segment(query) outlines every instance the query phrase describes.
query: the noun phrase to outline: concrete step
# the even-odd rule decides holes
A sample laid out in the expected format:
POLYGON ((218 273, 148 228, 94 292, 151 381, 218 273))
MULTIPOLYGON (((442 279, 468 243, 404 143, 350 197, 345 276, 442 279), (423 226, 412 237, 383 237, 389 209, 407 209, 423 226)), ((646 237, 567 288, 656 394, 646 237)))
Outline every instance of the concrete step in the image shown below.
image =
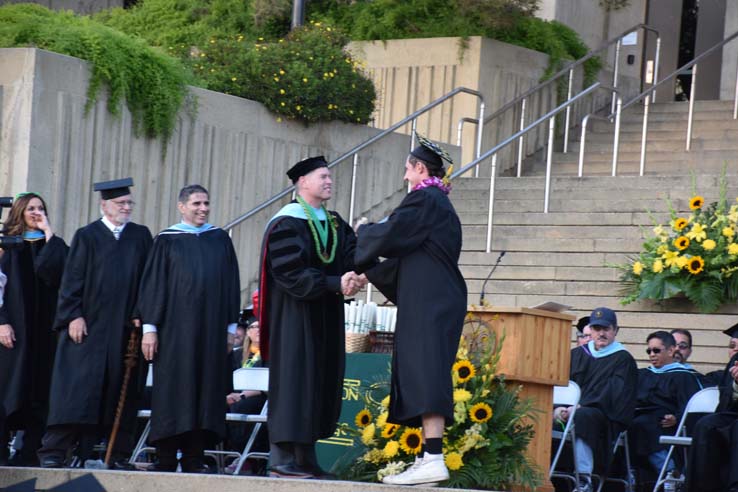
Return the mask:
MULTIPOLYGON (((687 123, 687 118, 670 118, 662 120, 654 119, 649 115, 648 128, 648 133, 656 131, 671 131, 681 135, 686 139, 687 123)), ((728 130, 733 130, 738 128, 738 122, 731 118, 725 119, 699 119, 695 118, 693 121, 693 132, 728 130)), ((642 115, 637 117, 621 118, 621 133, 635 133, 640 135, 642 130, 642 115)), ((612 122, 600 120, 596 120, 588 123, 588 135, 593 134, 612 134, 615 130, 612 122)), ((578 122, 576 130, 571 130, 571 135, 578 139, 581 133, 578 122)))
MULTIPOLYGON (((622 252, 602 252, 598 251, 580 252, 547 252, 545 256, 537 252, 508 251, 501 261, 499 268, 511 266, 564 267, 568 268, 573 266, 582 267, 602 267, 607 264, 622 263, 627 260, 627 254, 622 252)), ((459 264, 463 266, 483 266, 487 268, 487 273, 496 260, 499 254, 499 250, 495 250, 491 253, 465 250, 461 254, 459 264)))
MULTIPOLYGON (((637 227, 627 225, 623 226, 617 225, 601 225, 596 223, 588 225, 533 225, 522 227, 515 225, 495 225, 493 229, 493 236, 504 237, 512 237, 540 241, 556 241, 572 239, 613 239, 618 238, 628 240, 642 240, 641 230, 637 227)), ((463 236, 465 240, 476 237, 485 237, 487 227, 482 225, 465 225, 463 227, 463 236)))
MULTIPOLYGON (((738 124, 736 128, 694 129, 693 134, 693 139, 714 140, 724 140, 728 139, 733 140, 738 136, 738 124)), ((674 141, 679 142, 684 146, 686 139, 686 131, 655 130, 649 127, 647 135, 648 142, 674 141)), ((611 144, 613 139, 613 132, 610 127, 609 131, 599 132, 588 132, 586 137, 587 145, 594 144, 611 144)), ((630 142, 640 144, 642 135, 640 126, 636 131, 621 131, 620 138, 621 143, 630 142)), ((570 148, 575 145, 578 149, 579 138, 573 142, 570 142, 570 148)))
MULTIPOLYGON (((637 200, 628 199, 611 201, 606 199, 600 200, 589 200, 585 198, 562 199, 552 198, 549 202, 549 213, 556 213, 564 212, 569 213, 600 212, 604 213, 614 210, 621 212, 637 212, 641 213, 651 210, 666 210, 665 202, 659 199, 637 200)), ((543 213, 543 193, 540 193, 540 198, 533 198, 522 200, 495 200, 494 213, 511 212, 528 212, 543 213)), ((486 211, 488 207, 488 198, 465 198, 454 200, 454 206, 459 213, 486 211)), ((673 203, 676 210, 687 210, 689 197, 682 199, 675 199, 673 203)))
MULTIPOLYGON (((506 237, 500 234, 495 235, 493 230, 492 245, 492 251, 539 252, 543 253, 556 252, 583 252, 596 251, 616 253, 628 252, 633 253, 639 251, 642 241, 638 239, 622 239, 618 238, 590 239, 568 238, 553 240, 538 240, 534 238, 506 237)), ((484 251, 486 247, 486 236, 482 235, 476 236, 465 235, 463 242, 463 249, 469 251, 484 251)))
MULTIPOLYGON (((593 176, 573 177, 552 177, 552 184, 555 189, 564 189, 572 191, 578 191, 585 188, 589 190, 614 189, 624 190, 635 189, 651 190, 659 188, 680 189, 686 189, 691 190, 693 177, 689 175, 660 175, 656 176, 633 177, 629 176, 613 176, 597 177, 593 176)), ((533 189, 543 190, 545 181, 542 177, 531 177, 525 176, 521 178, 513 177, 497 177, 496 182, 496 189, 511 189, 527 191, 533 189)), ((458 178, 453 181, 453 191, 450 196, 452 200, 461 191, 487 191, 489 187, 489 178, 458 178)), ((703 188, 707 189, 717 187, 720 179, 719 173, 709 174, 703 173, 694 177, 697 189, 703 188)), ((732 170, 734 175, 738 176, 738 167, 732 170)))
MULTIPOLYGON (((620 273, 616 268, 602 266, 598 267, 564 266, 503 266, 501 261, 500 266, 495 270, 493 277, 497 280, 519 280, 523 281, 540 280, 551 280, 560 282, 567 281, 618 281, 620 273)), ((474 280, 485 280, 491 269, 491 265, 461 265, 460 268, 467 282, 474 280)))
MULTIPOLYGON (((509 212, 499 213, 495 211, 492 224, 500 225, 535 226, 542 225, 546 226, 563 225, 590 226, 593 219, 592 214, 588 212, 569 212, 549 213, 535 212, 523 213, 509 212)), ((600 213, 597 219, 597 225, 643 226, 650 230, 652 224, 651 219, 647 213, 629 212, 600 213)), ((488 217, 487 211, 482 212, 456 211, 464 225, 486 225, 488 217)), ((654 214, 655 219, 662 223, 670 220, 669 212, 663 211, 654 214)))
MULTIPOLYGON (((706 150, 712 151, 726 150, 734 152, 738 151, 738 130, 736 130, 732 136, 720 138, 709 138, 695 137, 692 139, 690 152, 696 152, 706 150)), ((654 140, 649 138, 646 144, 647 152, 685 152, 686 138, 674 138, 666 140, 654 140)), ((599 142, 594 142, 588 139, 585 145, 585 158, 590 152, 601 153, 611 153, 613 145, 612 134, 608 138, 599 142)), ((619 141, 619 152, 626 153, 630 152, 639 153, 641 148, 641 141, 639 136, 637 139, 625 140, 619 141)), ((581 148, 581 142, 572 142, 569 148, 569 152, 579 153, 581 148)))

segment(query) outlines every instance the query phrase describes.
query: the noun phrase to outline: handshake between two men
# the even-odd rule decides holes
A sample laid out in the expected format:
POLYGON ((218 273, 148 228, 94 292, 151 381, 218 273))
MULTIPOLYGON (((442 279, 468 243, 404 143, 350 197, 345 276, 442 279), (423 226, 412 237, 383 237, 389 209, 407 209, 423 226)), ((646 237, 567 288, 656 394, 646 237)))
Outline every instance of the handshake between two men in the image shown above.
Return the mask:
POLYGON ((341 291, 344 296, 353 296, 367 284, 368 280, 364 274, 359 275, 352 271, 345 273, 341 278, 341 291))

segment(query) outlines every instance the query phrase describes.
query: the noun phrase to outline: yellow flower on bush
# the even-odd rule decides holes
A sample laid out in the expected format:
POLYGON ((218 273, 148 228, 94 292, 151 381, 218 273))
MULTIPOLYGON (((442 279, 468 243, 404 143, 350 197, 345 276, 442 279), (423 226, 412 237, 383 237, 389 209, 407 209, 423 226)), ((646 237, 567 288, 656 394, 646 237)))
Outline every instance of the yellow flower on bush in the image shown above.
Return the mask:
POLYGON ((362 432, 362 436, 361 437, 362 443, 368 446, 372 445, 374 442, 375 433, 376 429, 373 423, 366 426, 362 432))
POLYGON ((370 424, 373 417, 370 411, 366 409, 361 409, 363 410, 359 411, 355 417, 355 423, 358 428, 363 428, 370 424))
POLYGON ((714 249, 716 246, 716 242, 711 239, 707 239, 702 242, 702 246, 706 251, 710 251, 714 249))
POLYGON ((724 227, 722 230, 722 235, 726 237, 727 238, 732 238, 735 234, 735 230, 731 227, 724 227))
POLYGON ((462 459, 462 455, 457 452, 451 452, 447 453, 444 459, 445 463, 449 470, 455 471, 460 469, 464 464, 462 459))
POLYGON ((468 360, 459 360, 452 366, 452 370, 456 377, 459 383, 464 383, 466 382, 475 376, 476 372, 474 365, 468 360))
POLYGON ((689 223, 688 219, 682 218, 678 218, 672 222, 672 226, 674 230, 679 231, 683 230, 688 224, 689 223))
POLYGON ((664 266, 662 261, 660 260, 655 260, 652 266, 652 271, 655 273, 661 273, 663 270, 664 266))
POLYGON ((483 423, 489 420, 492 416, 492 408, 486 403, 480 402, 471 407, 469 414, 472 421, 479 423, 483 423))
POLYGON ((690 242, 688 238, 684 236, 681 236, 674 240, 674 246, 678 248, 680 250, 684 250, 689 246, 690 242))
POLYGON ((699 209, 703 206, 704 202, 704 198, 701 196, 697 195, 692 198, 689 203, 689 206, 691 210, 695 210, 699 209))
POLYGON ((642 272, 644 267, 642 263, 638 261, 635 261, 632 267, 632 270, 635 275, 641 275, 642 272))
POLYGON ((680 269, 684 268, 687 264, 689 260, 688 258, 684 256, 681 256, 676 259, 676 264, 680 269))
POLYGON ((416 428, 407 428, 399 439, 401 449, 408 454, 418 454, 422 447, 422 437, 420 429, 416 428))
POLYGON ((400 426, 396 424, 388 423, 382 429, 381 436, 384 438, 388 439, 393 437, 396 433, 400 426))
POLYGON ((705 239, 707 235, 705 229, 703 225, 699 223, 694 223, 690 231, 685 235, 690 239, 699 242, 705 239))
POLYGON ((467 390, 465 389, 455 389, 453 393, 453 399, 455 403, 464 402, 468 401, 472 398, 472 394, 467 390))
POLYGON ((380 428, 384 428, 387 422, 388 414, 388 412, 383 412, 377 417, 376 422, 376 427, 382 429, 380 428))
POLYGON ((730 243, 727 249, 729 255, 738 255, 738 243, 730 243))
POLYGON ((688 271, 692 274, 698 274, 703 271, 704 267, 704 260, 699 256, 694 256, 688 260, 687 267, 688 271))
POLYGON ((668 245, 662 244, 657 248, 656 252, 658 255, 662 255, 666 253, 669 249, 668 245))
POLYGON ((372 463, 377 464, 381 463, 384 459, 384 456, 382 450, 376 449, 370 449, 362 456, 361 460, 372 463))
POLYGON ((664 259, 666 267, 669 268, 673 265, 676 265, 678 257, 679 257, 679 253, 680 252, 667 250, 663 253, 662 258, 664 259))
POLYGON ((391 458, 395 456, 398 452, 400 447, 398 442, 393 440, 389 440, 385 445, 382 452, 385 458, 391 458))

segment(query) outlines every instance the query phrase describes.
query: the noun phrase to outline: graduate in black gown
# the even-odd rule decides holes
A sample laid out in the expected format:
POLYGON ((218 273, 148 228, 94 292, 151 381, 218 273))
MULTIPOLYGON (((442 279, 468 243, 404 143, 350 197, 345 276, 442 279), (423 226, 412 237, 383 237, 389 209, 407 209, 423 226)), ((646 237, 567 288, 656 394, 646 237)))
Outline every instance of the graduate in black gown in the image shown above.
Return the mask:
POLYGON ((360 286, 353 264, 355 237, 353 230, 337 213, 326 210, 324 204, 332 195, 331 173, 323 156, 307 158, 294 166, 286 173, 296 186, 297 199, 280 210, 268 223, 262 247, 259 298, 260 339, 261 355, 270 367, 268 423, 270 446, 270 475, 278 477, 321 477, 327 475, 318 465, 315 455, 315 443, 334 434, 341 409, 345 356, 343 295, 353 295, 360 286))
MULTIPOLYGON (((119 400, 124 371, 124 358, 131 331, 139 322, 135 307, 140 276, 152 241, 148 228, 130 221, 134 203, 131 194, 132 178, 95 184, 95 191, 101 192, 100 209, 103 217, 77 230, 72 241, 62 280, 54 326, 59 336, 52 378, 48 427, 38 454, 42 467, 64 467, 67 452, 79 441, 78 456, 83 461, 88 458, 93 444, 110 432, 119 400)), ((128 388, 127 407, 113 456, 120 467, 127 468, 125 458, 134 444, 135 410, 132 406, 145 379, 146 364, 140 363, 128 388)))
POLYGON ((40 446, 47 418, 49 390, 57 336, 52 329, 56 308, 58 292, 68 248, 64 240, 55 235, 48 221, 46 205, 42 198, 34 193, 22 193, 16 197, 5 224, 5 234, 23 236, 24 240, 21 246, 0 253, 0 269, 6 273, 9 280, 3 305, 0 310, 0 410, 0 430, 0 464, 8 464, 8 442, 11 430, 25 430, 23 447, 11 464, 32 465, 37 463, 36 452, 40 446))
POLYGON ((142 350, 146 359, 154 361, 150 441, 156 444, 159 461, 156 470, 173 472, 177 467, 177 449, 182 451, 181 467, 184 472, 200 473, 209 471, 203 461, 205 447, 224 438, 226 408, 224 398, 230 385, 228 354, 232 346, 240 309, 239 267, 231 240, 225 231, 206 222, 210 211, 209 193, 201 185, 189 185, 180 190, 177 206, 183 221, 158 233, 141 279, 139 307, 143 326, 142 350))
MULTIPOLYGON (((659 436, 664 435, 673 435, 691 396, 702 388, 701 375, 693 369, 673 360, 677 349, 675 337, 667 331, 657 331, 649 334, 646 341, 648 345, 647 352, 652 366, 638 370, 638 385, 636 415, 629 431, 629 443, 638 468, 653 472, 660 472, 668 452, 668 446, 659 444, 659 436)), ((673 472, 677 466, 672 458, 665 471, 673 472)))
MULTIPOLYGON (((579 492, 592 492, 591 474, 596 470, 608 474, 612 448, 617 435, 631 424, 635 411, 638 373, 635 361, 623 345, 615 340, 618 330, 616 314, 609 308, 599 307, 590 314, 590 326, 592 330, 592 340, 586 345, 571 350, 570 378, 581 387, 580 407, 576 410, 575 417, 576 438, 575 442, 577 461, 575 465, 580 475, 579 492)), ((562 422, 567 420, 572 409, 565 409, 555 414, 562 422)))
POLYGON ((460 221, 448 197, 450 188, 442 178, 446 176, 443 160, 451 160, 444 151, 426 139, 419 137, 420 145, 411 152, 406 161, 404 178, 413 189, 385 221, 361 226, 358 230, 356 263, 363 266, 375 258, 384 257, 385 261, 366 271, 366 277, 389 299, 398 306, 393 358, 388 422, 423 428, 425 452, 417 465, 402 473, 385 477, 384 483, 403 485, 438 482, 447 479, 449 475, 443 459, 442 444, 444 426, 453 423, 452 366, 455 360, 466 312, 467 292, 465 281, 457 266, 462 244, 462 233, 460 221))

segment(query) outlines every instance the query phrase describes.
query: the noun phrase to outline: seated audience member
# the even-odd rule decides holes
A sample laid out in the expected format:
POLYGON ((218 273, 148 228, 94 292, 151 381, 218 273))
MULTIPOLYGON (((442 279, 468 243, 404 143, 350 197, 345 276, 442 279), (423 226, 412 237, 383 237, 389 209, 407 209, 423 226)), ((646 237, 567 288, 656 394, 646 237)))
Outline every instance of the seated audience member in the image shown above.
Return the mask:
MULTIPOLYGON (((730 340, 728 346, 728 357, 730 361, 738 352, 738 323, 723 331, 723 333, 730 337, 730 340)), ((723 370, 718 370, 705 374, 705 386, 719 386, 723 378, 725 371, 723 370)))
MULTIPOLYGON (((668 446, 659 445, 659 436, 664 435, 673 435, 690 397, 702 387, 700 373, 674 360, 677 349, 677 343, 673 335, 665 331, 655 331, 647 337, 647 353, 652 366, 639 370, 636 415, 629 431, 629 443, 640 469, 660 471, 666 459, 668 446)), ((673 472, 677 466, 671 458, 666 471, 673 472)))
POLYGON ((689 492, 738 492, 738 355, 733 355, 724 371, 719 385, 720 391, 720 401, 716 413, 702 417, 696 424, 692 433, 693 441, 689 451, 688 465, 686 470, 687 488, 689 492))
POLYGON ((692 336, 688 329, 673 329, 670 333, 674 338, 676 342, 676 350, 674 353, 674 362, 680 362, 686 365, 689 358, 692 352, 692 336))
MULTIPOLYGON (((595 468, 607 474, 611 458, 612 444, 620 432, 629 426, 634 415, 637 384, 637 367, 635 361, 622 344, 615 340, 618 332, 616 312, 604 307, 594 309, 590 317, 589 325, 592 331, 592 339, 587 344, 572 349, 570 379, 576 382, 582 390, 579 406, 575 414, 576 439, 574 443, 576 454, 575 467, 580 475, 579 492, 592 492, 591 476, 595 468)), ((562 422, 567 422, 572 407, 560 407, 555 410, 554 417, 562 422)))
POLYGON ((590 316, 586 316, 579 319, 576 326, 577 332, 577 346, 586 345, 591 339, 591 329, 589 325, 590 316))

